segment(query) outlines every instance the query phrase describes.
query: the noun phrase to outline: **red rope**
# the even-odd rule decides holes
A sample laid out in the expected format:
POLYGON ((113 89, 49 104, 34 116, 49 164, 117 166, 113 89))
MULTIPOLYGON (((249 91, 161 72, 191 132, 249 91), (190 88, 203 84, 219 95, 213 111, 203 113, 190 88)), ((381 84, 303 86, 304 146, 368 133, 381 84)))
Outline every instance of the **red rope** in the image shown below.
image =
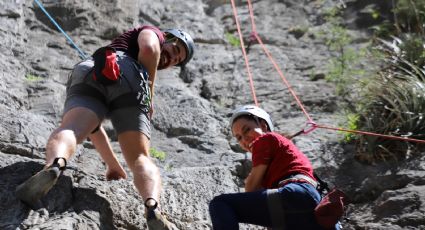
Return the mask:
POLYGON ((244 57, 245 63, 247 69, 249 80, 251 90, 255 105, 258 106, 258 103, 256 95, 254 86, 251 72, 248 59, 247 56, 244 43, 238 19, 237 14, 236 6, 235 5, 234 0, 231 0, 233 11, 238 32, 242 51, 244 57))
POLYGON ((248 0, 248 6, 250 15, 252 30, 252 32, 256 34, 256 27, 254 19, 253 8, 250 0, 248 0))
POLYGON ((390 135, 379 134, 365 131, 351 130, 342 128, 326 126, 324 125, 316 125, 318 129, 319 128, 333 130, 338 131, 342 131, 352 133, 367 135, 372 136, 383 137, 383 138, 399 140, 413 142, 421 143, 425 143, 425 140, 416 139, 412 138, 402 137, 390 135))
POLYGON ((310 122, 314 121, 312 119, 306 110, 298 96, 296 94, 292 87, 284 76, 281 70, 273 58, 268 50, 265 46, 260 37, 255 32, 255 36, 257 40, 260 44, 268 57, 273 64, 279 75, 290 92, 298 105, 307 118, 309 122, 310 122))
POLYGON ((301 109, 307 118, 309 122, 313 122, 313 121, 309 114, 308 114, 301 101, 296 94, 292 87, 284 76, 281 70, 268 50, 257 33, 255 24, 254 20, 254 16, 252 7, 251 2, 252 1, 248 0, 249 9, 250 13, 252 27, 253 33, 252 33, 260 44, 262 48, 273 65, 279 74, 279 75, 290 92, 298 105, 301 109))

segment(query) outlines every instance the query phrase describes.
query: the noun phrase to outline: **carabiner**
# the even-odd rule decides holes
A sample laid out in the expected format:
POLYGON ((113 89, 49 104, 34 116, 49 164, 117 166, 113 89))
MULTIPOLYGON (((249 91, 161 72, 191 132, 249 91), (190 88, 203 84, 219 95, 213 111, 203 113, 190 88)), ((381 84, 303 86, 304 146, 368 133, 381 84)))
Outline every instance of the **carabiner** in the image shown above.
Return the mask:
POLYGON ((303 130, 303 134, 307 134, 311 132, 317 128, 317 124, 314 121, 310 120, 312 121, 308 121, 306 124, 306 126, 303 130))

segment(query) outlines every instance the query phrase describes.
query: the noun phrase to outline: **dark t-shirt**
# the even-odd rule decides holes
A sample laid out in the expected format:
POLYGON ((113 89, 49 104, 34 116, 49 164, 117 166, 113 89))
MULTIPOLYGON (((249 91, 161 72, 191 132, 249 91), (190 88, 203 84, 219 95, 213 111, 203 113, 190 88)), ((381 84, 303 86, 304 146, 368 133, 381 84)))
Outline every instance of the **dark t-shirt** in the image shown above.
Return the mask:
POLYGON ((165 41, 163 32, 161 32, 159 28, 153 26, 145 25, 130 30, 122 34, 114 39, 108 46, 124 52, 136 60, 138 59, 139 48, 138 43, 138 36, 141 31, 145 29, 147 29, 151 30, 157 34, 160 44, 161 49, 164 42, 165 41))
POLYGON ((262 182, 262 186, 265 188, 272 188, 279 180, 292 174, 304 174, 314 179, 312 166, 308 158, 288 139, 276 133, 270 132, 262 135, 253 141, 252 146, 252 159, 253 167, 263 164, 268 165, 268 167, 262 182))

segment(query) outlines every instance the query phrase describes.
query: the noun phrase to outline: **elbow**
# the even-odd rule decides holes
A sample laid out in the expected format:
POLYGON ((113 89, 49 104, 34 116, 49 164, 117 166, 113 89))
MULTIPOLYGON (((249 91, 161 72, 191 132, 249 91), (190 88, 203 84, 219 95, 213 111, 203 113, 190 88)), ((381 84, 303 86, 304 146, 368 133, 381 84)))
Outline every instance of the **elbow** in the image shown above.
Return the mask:
POLYGON ((156 53, 156 49, 154 45, 152 44, 145 44, 140 47, 139 48, 139 56, 142 55, 147 56, 151 56, 155 54, 156 53))
POLYGON ((147 64, 148 63, 152 60, 157 60, 158 63, 160 55, 160 51, 158 48, 153 45, 145 45, 139 48, 138 58, 138 61, 143 64, 147 64))

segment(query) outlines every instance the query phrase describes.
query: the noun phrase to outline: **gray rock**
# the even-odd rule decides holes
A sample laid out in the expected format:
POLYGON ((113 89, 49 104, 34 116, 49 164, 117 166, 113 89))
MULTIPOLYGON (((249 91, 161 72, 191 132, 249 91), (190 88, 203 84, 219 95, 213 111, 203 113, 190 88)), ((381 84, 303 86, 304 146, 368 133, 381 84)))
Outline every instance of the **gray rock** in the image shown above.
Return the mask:
MULTIPOLYGON (((197 48, 193 59, 184 70, 173 68, 159 72, 156 84, 154 116, 152 122, 152 147, 167 154, 164 160, 154 159, 162 172, 164 187, 161 203, 168 216, 180 229, 211 229, 207 203, 216 195, 241 191, 242 182, 251 166, 249 159, 232 138, 228 129, 228 117, 235 106, 254 103, 244 59, 239 46, 232 44, 225 35, 238 36, 230 2, 221 0, 155 1, 86 1, 67 1, 43 1, 44 6, 79 47, 87 54, 108 43, 110 39, 133 26, 145 23, 167 28, 180 27, 193 35, 197 48)), ((60 120, 65 93, 65 84, 72 66, 80 61, 79 54, 45 15, 34 1, 8 0, 0 2, 0 146, 0 229, 146 229, 143 203, 133 185, 130 170, 125 166, 129 179, 107 182, 104 175, 105 167, 91 144, 87 142, 79 146, 73 159, 69 163, 70 167, 43 200, 39 210, 31 210, 17 200, 13 192, 15 187, 43 167, 46 140, 60 120)), ((422 156, 414 156, 402 162, 364 165, 354 159, 355 147, 340 144, 340 133, 318 128, 311 133, 294 138, 294 142, 310 159, 319 174, 332 185, 344 189, 352 201, 346 214, 352 220, 344 223, 344 229, 425 229, 424 204, 424 162, 422 156)), ((324 67, 331 55, 322 41, 314 35, 326 26, 321 13, 338 1, 325 1, 259 0, 253 2, 256 28, 261 39, 308 112, 318 124, 339 125, 338 100, 331 85, 323 79, 324 67)), ((259 105, 271 113, 278 131, 293 134, 305 128, 307 119, 259 44, 253 42, 249 47, 248 58, 259 105)), ((347 19, 358 43, 363 43, 368 34, 357 23, 363 20, 373 23, 355 10, 365 10, 365 1, 348 1, 347 19)), ((244 41, 247 45, 252 28, 246 1, 235 1, 244 41)), ((110 123, 105 124, 121 163, 126 165, 110 123)), ((264 229, 248 225, 241 225, 241 229, 264 229)))

